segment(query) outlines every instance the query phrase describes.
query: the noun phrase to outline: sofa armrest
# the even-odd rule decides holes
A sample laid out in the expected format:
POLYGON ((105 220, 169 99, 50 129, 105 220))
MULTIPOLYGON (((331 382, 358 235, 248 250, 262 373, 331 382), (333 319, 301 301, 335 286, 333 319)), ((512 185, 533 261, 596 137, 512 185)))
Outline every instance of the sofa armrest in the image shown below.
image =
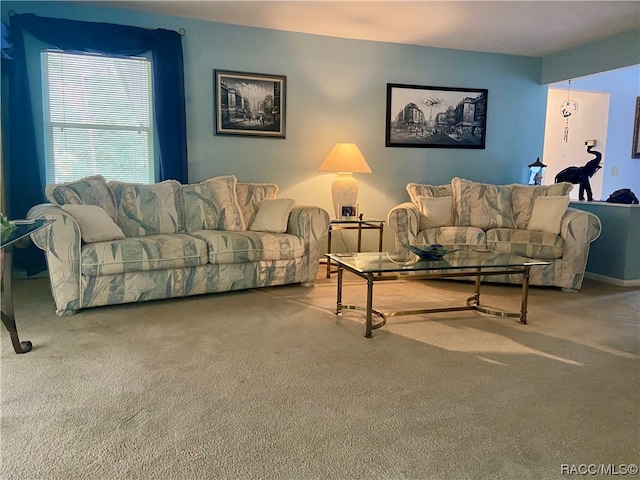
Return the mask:
POLYGON ((396 251, 401 251, 403 245, 411 245, 420 231, 420 212, 417 206, 411 202, 406 202, 392 208, 387 217, 387 223, 390 229, 396 233, 396 251))
POLYGON ((37 231, 31 235, 32 240, 37 247, 45 251, 52 292, 56 306, 56 314, 62 316, 74 314, 80 306, 80 276, 81 254, 81 234, 79 226, 73 218, 61 208, 52 204, 40 204, 31 208, 26 215, 28 219, 47 219, 56 220, 46 228, 37 231))
POLYGON ((563 255, 563 268, 561 284, 566 285, 572 286, 562 290, 577 291, 581 288, 591 243, 599 237, 602 228, 601 223, 598 217, 593 213, 569 207, 562 220, 560 235, 565 240, 565 249, 563 255))
POLYGON ((287 233, 295 235, 303 238, 305 247, 305 271, 303 285, 311 286, 315 280, 319 264, 320 250, 320 240, 328 230, 330 219, 329 214, 322 208, 311 206, 296 205, 289 216, 287 233))

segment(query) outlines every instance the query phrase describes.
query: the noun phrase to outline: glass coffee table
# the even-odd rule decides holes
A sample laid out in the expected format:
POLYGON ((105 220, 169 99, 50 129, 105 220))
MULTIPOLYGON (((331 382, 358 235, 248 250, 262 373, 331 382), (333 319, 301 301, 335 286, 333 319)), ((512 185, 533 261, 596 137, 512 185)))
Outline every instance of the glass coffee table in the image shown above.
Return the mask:
POLYGON ((360 310, 366 312, 366 326, 365 337, 372 338, 372 330, 382 327, 388 317, 394 316, 469 310, 505 317, 515 317, 523 324, 527 324, 527 307, 530 271, 534 267, 550 265, 545 261, 481 250, 464 249, 449 253, 440 260, 432 261, 421 260, 418 256, 408 251, 396 253, 374 252, 341 254, 337 253, 324 255, 338 266, 336 315, 342 315, 343 310, 360 310), (416 280, 455 277, 473 277, 475 281, 475 290, 473 295, 467 299, 465 306, 460 306, 389 312, 381 312, 373 308, 373 285, 378 282, 393 280, 416 280), (480 305, 480 287, 483 276, 506 275, 521 275, 522 280, 520 312, 508 312, 480 305), (343 288, 343 274, 345 270, 350 272, 367 281, 367 291, 366 306, 346 305, 342 304, 343 288), (380 319, 377 323, 372 322, 374 315, 380 319))

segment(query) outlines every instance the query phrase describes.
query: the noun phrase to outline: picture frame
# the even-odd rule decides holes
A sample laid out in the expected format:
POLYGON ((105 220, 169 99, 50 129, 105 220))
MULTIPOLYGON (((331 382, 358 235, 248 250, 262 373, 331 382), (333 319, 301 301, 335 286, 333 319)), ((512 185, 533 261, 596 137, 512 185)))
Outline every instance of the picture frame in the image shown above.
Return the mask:
POLYGON ((633 133, 632 146, 632 158, 640 158, 640 97, 637 97, 636 102, 635 116, 633 133))
POLYGON ((284 139, 286 122, 286 76, 221 70, 214 70, 214 103, 215 135, 230 135, 250 137, 277 138, 284 139))
POLYGON ((488 89, 462 88, 393 84, 388 83, 387 88, 386 125, 386 147, 486 149, 486 129, 488 89))
POLYGON ((356 204, 340 204, 339 209, 341 216, 341 220, 357 220, 358 209, 356 204))

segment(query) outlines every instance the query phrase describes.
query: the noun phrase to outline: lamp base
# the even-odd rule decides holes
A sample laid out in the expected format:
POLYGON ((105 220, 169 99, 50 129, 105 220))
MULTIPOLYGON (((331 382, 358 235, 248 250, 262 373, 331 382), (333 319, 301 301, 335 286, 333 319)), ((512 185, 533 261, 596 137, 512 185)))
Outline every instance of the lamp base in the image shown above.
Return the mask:
POLYGON ((356 205, 358 190, 358 184, 351 172, 338 172, 338 177, 333 181, 331 189, 335 215, 335 219, 340 219, 342 216, 340 209, 342 205, 356 205))

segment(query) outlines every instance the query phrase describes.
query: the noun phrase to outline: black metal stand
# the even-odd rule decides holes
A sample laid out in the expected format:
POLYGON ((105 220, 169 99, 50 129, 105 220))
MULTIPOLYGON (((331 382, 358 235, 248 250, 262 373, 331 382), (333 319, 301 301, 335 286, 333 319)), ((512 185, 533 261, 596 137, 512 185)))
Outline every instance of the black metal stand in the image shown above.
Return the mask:
POLYGON ((12 282, 12 262, 13 246, 8 246, 0 251, 0 259, 2 263, 2 297, 4 305, 4 310, 0 312, 2 322, 9 332, 15 353, 20 354, 30 352, 33 344, 29 341, 20 341, 15 320, 13 301, 12 282))

